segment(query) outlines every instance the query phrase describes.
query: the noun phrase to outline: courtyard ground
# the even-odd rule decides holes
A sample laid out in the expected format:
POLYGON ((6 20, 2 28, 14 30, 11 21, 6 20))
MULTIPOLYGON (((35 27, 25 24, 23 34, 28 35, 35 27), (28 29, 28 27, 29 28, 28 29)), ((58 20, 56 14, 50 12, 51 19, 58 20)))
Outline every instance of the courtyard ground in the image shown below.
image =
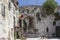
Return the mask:
MULTIPOLYGON (((60 40, 59 38, 54 38, 50 39, 44 38, 46 39, 36 38, 28 38, 25 40, 60 40)), ((19 40, 21 39, 17 39, 15 40, 19 40)))

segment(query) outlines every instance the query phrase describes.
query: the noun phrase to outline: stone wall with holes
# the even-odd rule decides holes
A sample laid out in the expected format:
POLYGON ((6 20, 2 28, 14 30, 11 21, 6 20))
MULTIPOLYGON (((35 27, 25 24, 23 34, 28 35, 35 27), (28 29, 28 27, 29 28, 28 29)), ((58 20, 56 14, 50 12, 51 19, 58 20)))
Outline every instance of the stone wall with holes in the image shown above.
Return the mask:
POLYGON ((2 5, 1 7, 2 2, 0 0, 0 38, 6 37, 5 36, 6 31, 5 33, 6 29, 5 31, 5 24, 4 17, 2 15, 2 11, 1 13, 2 9, 1 10, 2 5))
POLYGON ((36 29, 38 29, 38 32, 40 35, 41 36, 47 35, 52 36, 53 33, 55 33, 55 26, 53 25, 54 17, 53 15, 49 15, 51 16, 47 16, 46 18, 41 17, 41 21, 37 21, 37 19, 35 19, 36 29), (48 31, 47 33, 47 29, 48 27, 48 31))
MULTIPOLYGON (((42 13, 41 12, 42 7, 40 6, 23 6, 25 7, 20 7, 20 14, 22 12, 27 14, 31 14, 31 16, 34 16, 34 25, 36 29, 38 29, 39 36, 40 35, 42 36, 45 35, 49 34, 47 35, 52 36, 52 34, 54 34, 56 29, 55 29, 57 25, 58 25, 59 25, 60 25, 60 24, 58 24, 58 23, 56 20, 56 25, 53 25, 53 23, 55 20, 54 21, 55 17, 52 15, 46 17, 46 18, 41 16, 42 13), (38 16, 42 19, 40 21, 38 20, 37 19, 36 15, 38 12, 40 16, 38 16), (48 29, 48 34, 47 31, 47 27, 48 29), (27 11, 28 9, 29 11, 30 12, 27 11)), ((56 12, 58 12, 60 9, 59 10, 60 7, 58 7, 55 11, 56 12)))

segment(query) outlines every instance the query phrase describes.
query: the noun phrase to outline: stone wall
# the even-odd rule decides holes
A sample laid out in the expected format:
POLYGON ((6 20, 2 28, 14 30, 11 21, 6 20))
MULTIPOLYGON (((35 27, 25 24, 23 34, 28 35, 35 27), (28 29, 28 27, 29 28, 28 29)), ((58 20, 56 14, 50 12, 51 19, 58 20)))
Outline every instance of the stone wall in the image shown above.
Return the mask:
MULTIPOLYGON (((37 30, 38 28, 38 32, 40 36, 49 35, 47 36, 52 36, 55 32, 56 28, 55 30, 56 26, 53 25, 54 19, 55 19, 54 15, 50 15, 45 17, 42 17, 42 15, 41 11, 42 7, 40 6, 26 6, 24 7, 20 7, 20 14, 22 12, 27 14, 31 14, 34 18, 34 25, 37 30), (37 20, 36 14, 39 13, 39 18, 41 18, 41 20, 39 20, 41 21, 37 20), (28 12, 24 10, 29 10, 29 12, 28 12), (48 31, 47 33, 47 29, 48 27, 48 31)), ((54 11, 57 11, 59 7, 58 6, 57 10, 54 11)))

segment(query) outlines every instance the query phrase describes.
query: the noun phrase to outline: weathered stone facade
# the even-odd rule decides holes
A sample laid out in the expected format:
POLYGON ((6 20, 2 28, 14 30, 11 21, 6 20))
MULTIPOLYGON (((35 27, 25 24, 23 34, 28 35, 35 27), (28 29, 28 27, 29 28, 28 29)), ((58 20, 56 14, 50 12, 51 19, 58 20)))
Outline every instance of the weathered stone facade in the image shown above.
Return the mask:
MULTIPOLYGON (((54 33, 55 34, 56 32, 55 31, 56 31, 56 26, 53 25, 53 22, 54 22, 55 18, 54 15, 51 14, 51 15, 48 16, 47 14, 46 17, 45 17, 42 15, 41 11, 43 12, 43 10, 42 10, 42 6, 32 6, 31 4, 30 6, 24 6, 24 7, 20 7, 20 13, 29 14, 34 17, 34 20, 33 21, 34 21, 34 26, 36 29, 38 29, 38 32, 37 33, 39 33, 39 36, 45 36, 48 35, 49 37, 52 37, 54 33), (38 20, 38 18, 36 16, 37 13, 40 19, 38 20), (48 30, 48 33, 47 30, 48 30)), ((59 7, 58 8, 56 8, 55 12, 58 12, 58 11, 60 12, 59 10, 59 7)), ((44 13, 43 13, 44 14, 44 13)))
POLYGON ((16 18, 17 13, 19 13, 17 6, 18 5, 15 6, 13 2, 10 0, 0 0, 0 38, 1 40, 5 39, 6 40, 10 40, 8 39, 13 40, 14 40, 14 16, 16 18), (16 10, 16 8, 17 8, 17 9, 16 10), (3 38, 4 39, 2 39, 2 38, 3 38))

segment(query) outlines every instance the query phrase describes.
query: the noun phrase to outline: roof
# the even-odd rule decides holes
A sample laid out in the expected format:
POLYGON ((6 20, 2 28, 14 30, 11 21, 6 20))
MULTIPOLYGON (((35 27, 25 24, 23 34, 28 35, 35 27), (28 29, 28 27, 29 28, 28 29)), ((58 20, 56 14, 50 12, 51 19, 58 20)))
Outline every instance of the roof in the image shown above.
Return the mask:
POLYGON ((23 7, 41 7, 43 6, 35 5, 28 5, 26 6, 20 6, 20 8, 23 7))

